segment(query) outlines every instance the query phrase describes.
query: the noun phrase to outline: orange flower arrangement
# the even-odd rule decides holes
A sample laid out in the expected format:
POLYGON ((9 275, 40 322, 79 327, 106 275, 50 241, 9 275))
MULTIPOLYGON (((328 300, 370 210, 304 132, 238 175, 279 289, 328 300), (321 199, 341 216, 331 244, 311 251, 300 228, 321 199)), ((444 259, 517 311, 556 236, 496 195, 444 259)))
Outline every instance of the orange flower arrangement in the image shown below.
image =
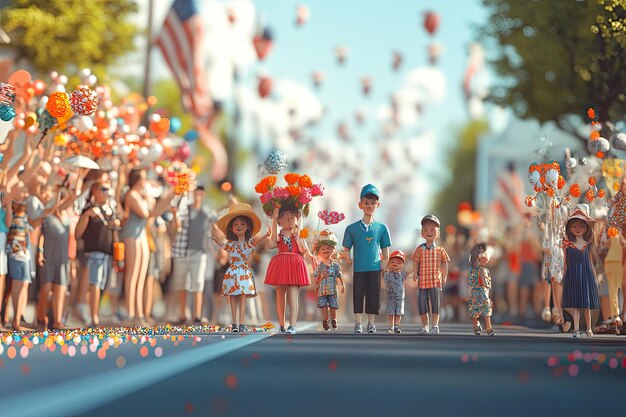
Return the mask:
POLYGON ((581 192, 580 185, 575 183, 576 184, 572 184, 569 189, 569 192, 573 197, 578 198, 581 194, 581 192))
POLYGON ((261 195, 260 200, 263 206, 263 210, 267 215, 271 215, 275 207, 286 205, 291 205, 302 212, 304 216, 308 215, 310 201, 315 197, 324 195, 324 186, 321 184, 313 184, 310 176, 303 174, 289 173, 283 176, 288 185, 284 187, 276 185, 277 178, 274 176, 269 176, 264 178, 256 184, 255 191, 261 195))
POLYGON ((309 230, 306 228, 305 228, 300 231, 299 236, 300 238, 304 239, 308 238, 309 234, 309 230))
POLYGON ((606 194, 605 190, 604 189, 600 189, 597 194, 599 198, 604 198, 606 194))
POLYGON ((258 193, 263 194, 268 192, 273 188, 276 183, 276 177, 274 176, 268 176, 264 178, 255 186, 255 191, 258 193))
POLYGON ((585 194, 586 199, 590 202, 594 200, 595 199, 595 195, 592 189, 588 189, 586 193, 585 194))
POLYGON ((615 227, 609 227, 607 231, 607 235, 611 238, 617 237, 619 234, 619 230, 615 227))
POLYGON ((301 176, 300 176, 298 180, 298 185, 302 187, 309 188, 313 185, 311 178, 307 175, 306 174, 301 176))
POLYGON ((591 176, 592 177, 589 177, 588 181, 591 186, 595 186, 597 181, 595 177, 591 176))
POLYGON ((288 185, 295 185, 298 181, 300 177, 300 175, 295 173, 289 173, 284 175, 284 178, 288 185))
POLYGON ((287 185, 289 186, 285 187, 287 191, 288 191, 290 195, 296 197, 300 195, 302 191, 302 190, 299 186, 291 185, 287 185))

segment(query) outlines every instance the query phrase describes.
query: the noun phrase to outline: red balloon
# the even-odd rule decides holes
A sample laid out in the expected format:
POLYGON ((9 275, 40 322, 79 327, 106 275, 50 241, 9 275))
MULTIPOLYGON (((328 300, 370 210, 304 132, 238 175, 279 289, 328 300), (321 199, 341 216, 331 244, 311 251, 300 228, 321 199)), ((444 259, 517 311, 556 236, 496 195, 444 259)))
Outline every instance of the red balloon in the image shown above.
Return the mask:
POLYGON ((436 13, 432 12, 426 12, 424 15, 424 24, 423 22, 424 27, 430 35, 433 35, 436 31, 438 27, 440 19, 438 15, 436 13))
POLYGON ((45 82, 39 79, 35 80, 34 80, 32 84, 34 89, 35 95, 40 95, 45 91, 46 87, 46 86, 45 82))
POLYGON ((259 78, 258 89, 259 97, 264 98, 270 95, 272 90, 273 84, 273 82, 271 78, 267 76, 263 76, 259 78))

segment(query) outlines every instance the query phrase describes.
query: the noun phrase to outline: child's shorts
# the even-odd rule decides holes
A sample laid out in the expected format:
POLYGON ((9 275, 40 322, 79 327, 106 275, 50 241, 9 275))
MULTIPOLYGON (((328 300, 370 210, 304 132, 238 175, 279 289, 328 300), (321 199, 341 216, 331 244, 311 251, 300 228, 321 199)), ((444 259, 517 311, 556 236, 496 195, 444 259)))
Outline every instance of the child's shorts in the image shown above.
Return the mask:
POLYGON ((387 299, 387 314, 390 315, 394 315, 399 316, 404 315, 404 299, 387 299))
POLYGON ((336 295, 325 295, 327 296, 322 296, 318 297, 318 307, 321 308, 325 307, 329 307, 333 309, 337 309, 339 308, 338 303, 338 299, 336 295))

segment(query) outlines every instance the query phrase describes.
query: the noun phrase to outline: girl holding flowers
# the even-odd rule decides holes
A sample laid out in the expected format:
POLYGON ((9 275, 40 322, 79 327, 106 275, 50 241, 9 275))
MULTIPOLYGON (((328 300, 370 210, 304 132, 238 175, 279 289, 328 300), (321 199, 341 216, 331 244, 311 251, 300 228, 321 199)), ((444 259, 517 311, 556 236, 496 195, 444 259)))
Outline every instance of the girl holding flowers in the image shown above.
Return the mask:
POLYGON ((256 191, 261 194, 261 200, 265 212, 272 215, 272 229, 271 238, 268 244, 269 249, 278 248, 278 252, 270 261, 266 275, 265 284, 272 285, 276 287, 278 319, 281 333, 295 334, 298 314, 298 297, 300 287, 310 285, 309 276, 304 258, 306 254, 313 262, 313 258, 301 233, 297 224, 302 214, 308 214, 308 205, 314 196, 322 195, 324 187, 320 184, 313 185, 311 179, 307 175, 287 174, 284 177, 288 185, 284 187, 275 187, 276 177, 266 177, 255 187, 256 191), (290 326, 285 330, 287 303, 290 310, 290 326), (277 226, 281 228, 280 233, 277 226))

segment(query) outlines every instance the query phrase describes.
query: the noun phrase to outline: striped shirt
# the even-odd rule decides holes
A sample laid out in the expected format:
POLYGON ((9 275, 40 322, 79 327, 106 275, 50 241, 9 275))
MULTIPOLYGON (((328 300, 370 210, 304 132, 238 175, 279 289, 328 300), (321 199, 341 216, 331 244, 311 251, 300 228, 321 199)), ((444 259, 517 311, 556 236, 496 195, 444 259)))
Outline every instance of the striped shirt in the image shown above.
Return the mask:
POLYGON ((449 256, 444 248, 434 243, 432 247, 428 247, 425 243, 421 243, 415 250, 412 256, 412 260, 417 264, 419 281, 419 288, 442 288, 442 273, 441 269, 442 263, 446 263, 450 262, 449 256))

